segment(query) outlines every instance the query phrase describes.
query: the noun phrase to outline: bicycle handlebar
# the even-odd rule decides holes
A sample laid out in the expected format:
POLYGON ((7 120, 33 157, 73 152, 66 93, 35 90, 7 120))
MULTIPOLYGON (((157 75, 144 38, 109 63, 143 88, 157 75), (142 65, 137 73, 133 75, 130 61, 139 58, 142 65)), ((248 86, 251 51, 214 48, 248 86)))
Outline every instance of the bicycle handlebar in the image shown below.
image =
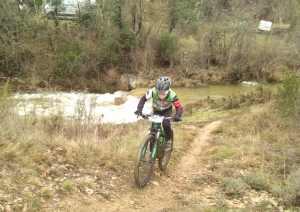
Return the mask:
MULTIPOLYGON (((149 117, 158 116, 162 117, 164 116, 149 114, 145 114, 141 113, 143 114, 137 115, 137 117, 141 116, 143 119, 149 119, 149 117)), ((172 117, 164 117, 164 119, 171 119, 173 123, 174 122, 175 122, 172 117)), ((178 120, 181 121, 182 121, 182 119, 178 120)))

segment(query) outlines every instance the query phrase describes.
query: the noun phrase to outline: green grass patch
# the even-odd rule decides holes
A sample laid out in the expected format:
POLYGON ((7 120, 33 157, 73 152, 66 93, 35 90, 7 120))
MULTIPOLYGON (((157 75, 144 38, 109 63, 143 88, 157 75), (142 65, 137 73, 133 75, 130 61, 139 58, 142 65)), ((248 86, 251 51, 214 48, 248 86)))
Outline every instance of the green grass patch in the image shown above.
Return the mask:
POLYGON ((211 152, 211 158, 213 162, 217 162, 222 160, 225 159, 233 157, 237 154, 237 150, 233 149, 232 147, 224 146, 218 146, 220 147, 215 147, 211 152))
POLYGON ((64 192, 70 193, 74 191, 75 189, 75 184, 73 180, 69 179, 66 180, 61 183, 61 187, 64 192))

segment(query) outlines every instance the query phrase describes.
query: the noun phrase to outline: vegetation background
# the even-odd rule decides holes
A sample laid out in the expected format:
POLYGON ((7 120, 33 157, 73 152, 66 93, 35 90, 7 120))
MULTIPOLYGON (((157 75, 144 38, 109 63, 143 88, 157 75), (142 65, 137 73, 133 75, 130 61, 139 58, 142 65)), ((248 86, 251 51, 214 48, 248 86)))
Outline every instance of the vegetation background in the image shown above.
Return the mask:
MULTIPOLYGON (((173 0, 128 0, 112 0, 98 1, 89 12, 79 14, 79 18, 72 21, 55 19, 51 20, 41 18, 40 12, 44 2, 40 0, 24 0, 30 9, 19 11, 17 2, 7 0, 0 3, 1 15, 0 42, 0 77, 3 84, 9 79, 15 90, 35 91, 39 89, 66 90, 86 90, 90 92, 99 93, 111 92, 122 88, 119 83, 121 75, 127 73, 154 78, 162 72, 174 76, 175 86, 201 86, 207 84, 215 84, 234 83, 246 80, 255 80, 263 83, 283 81, 283 71, 299 69, 299 3, 295 0, 246 1, 236 0, 220 0, 216 1, 206 0, 192 0, 185 2, 173 0), (271 32, 258 31, 259 20, 267 20, 273 23, 271 32)), ((54 0, 58 5, 60 0, 54 0)))
POLYGON ((133 186, 132 172, 136 149, 145 135, 149 123, 142 120, 135 123, 119 125, 107 124, 90 125, 89 120, 64 120, 62 116, 39 117, 34 113, 19 117, 14 110, 16 103, 10 96, 13 91, 24 91, 28 92, 45 90, 82 91, 101 93, 119 90, 120 75, 128 73, 144 77, 148 82, 164 72, 173 77, 177 86, 234 83, 246 80, 255 80, 262 83, 281 82, 283 86, 275 93, 260 85, 255 93, 242 93, 237 96, 229 96, 219 100, 201 100, 184 106, 184 122, 173 126, 176 131, 176 148, 171 160, 177 163, 196 137, 195 128, 188 129, 187 125, 200 129, 211 121, 222 120, 223 124, 214 131, 210 138, 210 146, 203 151, 202 163, 209 164, 206 171, 193 177, 191 187, 181 188, 183 193, 193 192, 197 185, 202 193, 206 187, 215 188, 219 196, 213 196, 210 204, 206 204, 204 197, 195 202, 178 193, 175 206, 166 205, 166 211, 300 211, 299 133, 300 96, 299 87, 299 11, 300 3, 296 1, 270 0, 243 1, 235 0, 171 1, 113 0, 99 1, 94 14, 83 14, 75 21, 41 19, 39 14, 42 1, 26 1, 29 11, 19 11, 16 3, 7 0, 0 3, 0 77, 1 81, 0 112, 0 211, 30 211, 53 210, 68 211, 68 207, 74 205, 74 201, 66 207, 60 203, 64 198, 71 197, 87 206, 96 202, 91 201, 93 194, 100 205, 128 192, 138 192, 133 186), (272 32, 261 32, 256 29, 261 19, 273 21, 272 32), (112 179, 117 186, 111 186, 112 179), (281 16, 283 23, 278 22, 281 16))

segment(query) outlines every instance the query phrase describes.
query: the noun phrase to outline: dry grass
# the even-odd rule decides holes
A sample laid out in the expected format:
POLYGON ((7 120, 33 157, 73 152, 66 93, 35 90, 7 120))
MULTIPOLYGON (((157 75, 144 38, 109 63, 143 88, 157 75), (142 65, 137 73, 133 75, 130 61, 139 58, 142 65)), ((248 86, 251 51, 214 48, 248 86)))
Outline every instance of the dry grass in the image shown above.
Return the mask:
MULTIPOLYGON (((135 158, 141 141, 146 135, 151 123, 147 120, 140 120, 135 123, 124 124, 120 125, 110 124, 84 124, 80 120, 76 121, 75 119, 71 121, 64 120, 61 114, 44 117, 39 117, 34 113, 21 117, 17 115, 13 108, 18 104, 8 97, 2 94, 0 102, 1 115, 0 150, 0 184, 2 185, 0 189, 0 205, 5 206, 8 202, 12 202, 17 197, 24 198, 20 204, 11 205, 17 210, 22 210, 26 203, 29 211, 38 211, 42 201, 50 200, 54 196, 76 193, 78 190, 86 192, 89 190, 99 190, 98 181, 102 183, 111 179, 112 173, 129 173, 133 170, 135 158), (23 191, 29 184, 34 188, 25 193, 23 191), (81 171, 85 173, 86 178, 81 178, 81 171), (50 182, 54 183, 57 185, 47 184, 50 182)), ((181 123, 177 123, 172 126, 176 132, 175 137, 175 149, 172 162, 178 160, 188 147, 190 142, 193 140, 196 133, 181 128, 181 123)), ((120 185, 128 177, 132 178, 131 174, 125 174, 125 178, 120 180, 120 185)), ((98 191, 104 195, 106 191, 98 191)))
MULTIPOLYGON (((98 189, 100 194, 106 199, 110 198, 97 184, 98 180, 105 184, 106 180, 115 175, 124 177, 119 180, 120 186, 124 180, 132 180, 132 171, 137 151, 140 143, 147 133, 150 124, 146 119, 133 123, 119 125, 109 124, 83 124, 78 121, 66 121, 59 115, 46 118, 39 118, 33 114, 23 117, 17 116, 12 109, 16 103, 3 94, 0 103, 1 110, 0 155, 0 204, 5 205, 16 197, 22 197, 22 206, 27 205, 31 211, 38 211, 41 206, 41 198, 46 201, 50 201, 52 196, 59 195, 73 194, 78 191, 87 192, 98 189), (57 182, 56 187, 51 187, 47 182, 57 182), (32 190, 24 191, 28 185, 34 186, 32 190)), ((227 99, 216 102, 192 104, 186 107, 186 111, 192 115, 184 118, 184 122, 172 124, 175 132, 175 150, 172 156, 172 162, 179 160, 194 139, 197 134, 186 125, 201 127, 207 122, 217 119, 224 119, 222 125, 212 133, 211 145, 203 154, 204 159, 210 164, 210 176, 196 177, 194 182, 198 185, 208 184, 217 188, 222 197, 214 207, 210 206, 206 211, 226 211, 226 205, 220 203, 232 198, 242 198, 248 195, 250 189, 260 192, 269 192, 282 204, 286 207, 293 207, 298 206, 299 180, 297 167, 300 160, 298 130, 288 127, 280 118, 272 100, 267 103, 261 103, 261 99, 266 96, 264 92, 252 95, 250 100, 240 104, 238 108, 232 108, 225 110, 221 105, 226 103, 227 99)), ((190 206, 189 211, 197 210, 202 204, 190 206)), ((21 210, 18 203, 12 205, 17 210, 21 210)), ((268 204, 261 203, 260 208, 266 208, 268 204)))
MULTIPOLYGON (((217 193, 221 195, 221 202, 227 202, 233 199, 242 202, 246 199, 250 199, 256 197, 258 201, 255 203, 248 203, 242 211, 275 211, 278 206, 295 211, 299 211, 299 176, 300 146, 298 128, 297 126, 292 126, 282 119, 278 109, 276 108, 272 93, 262 88, 255 92, 248 95, 242 94, 239 96, 225 98, 220 102, 215 102, 204 100, 187 105, 185 112, 192 116, 187 118, 188 122, 196 124, 198 119, 199 123, 222 117, 224 123, 217 129, 212 134, 210 145, 203 154, 203 160, 209 164, 209 172, 195 178, 195 183, 199 186, 209 185, 209 187, 217 188, 217 193), (227 107, 231 102, 237 102, 234 107, 227 107)), ((188 205, 189 211, 197 211, 196 208, 202 208, 202 211, 231 211, 230 206, 221 204, 220 206, 217 202, 214 206, 204 206, 200 203, 195 205, 188 205)))
POLYGON ((229 119, 223 126, 219 133, 215 133, 211 145, 211 149, 208 150, 208 160, 212 162, 212 166, 217 167, 213 170, 213 174, 217 176, 223 176, 219 180, 223 179, 223 186, 227 196, 236 195, 240 197, 246 196, 247 191, 243 184, 247 185, 249 189, 253 189, 260 192, 264 191, 272 193, 273 197, 277 197, 277 201, 285 207, 299 207, 298 196, 299 189, 296 185, 300 184, 296 178, 298 170, 298 164, 300 157, 299 152, 300 148, 298 134, 298 129, 287 128, 287 126, 283 121, 274 106, 274 101, 268 103, 251 107, 249 111, 229 119), (293 181, 293 188, 286 180, 293 181), (234 176, 235 180, 228 178, 228 176, 234 176))

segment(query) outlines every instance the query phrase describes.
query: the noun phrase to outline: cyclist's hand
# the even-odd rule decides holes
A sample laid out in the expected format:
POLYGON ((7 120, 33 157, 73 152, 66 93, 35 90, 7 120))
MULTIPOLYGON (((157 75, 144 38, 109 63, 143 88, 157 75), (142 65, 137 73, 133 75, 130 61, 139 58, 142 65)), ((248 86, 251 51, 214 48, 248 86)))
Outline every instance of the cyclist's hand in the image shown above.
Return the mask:
POLYGON ((177 115, 176 115, 171 119, 175 122, 179 122, 181 120, 179 116, 177 115))
POLYGON ((142 115, 142 112, 138 110, 133 113, 138 116, 138 117, 142 115))

